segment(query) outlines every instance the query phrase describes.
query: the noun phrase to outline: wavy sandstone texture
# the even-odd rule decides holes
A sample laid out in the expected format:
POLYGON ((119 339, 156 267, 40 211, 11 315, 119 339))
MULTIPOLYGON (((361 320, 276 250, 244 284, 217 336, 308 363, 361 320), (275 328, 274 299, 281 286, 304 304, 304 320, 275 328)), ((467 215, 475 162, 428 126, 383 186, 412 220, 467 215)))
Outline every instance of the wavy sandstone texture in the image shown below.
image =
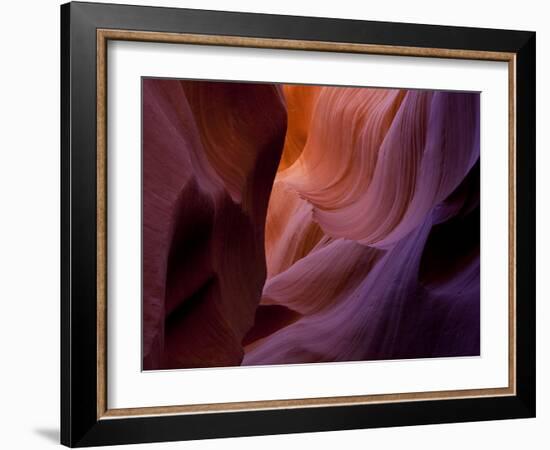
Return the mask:
POLYGON ((449 92, 144 79, 143 84, 143 368, 152 369, 278 364, 480 355, 479 179, 479 94, 449 92))

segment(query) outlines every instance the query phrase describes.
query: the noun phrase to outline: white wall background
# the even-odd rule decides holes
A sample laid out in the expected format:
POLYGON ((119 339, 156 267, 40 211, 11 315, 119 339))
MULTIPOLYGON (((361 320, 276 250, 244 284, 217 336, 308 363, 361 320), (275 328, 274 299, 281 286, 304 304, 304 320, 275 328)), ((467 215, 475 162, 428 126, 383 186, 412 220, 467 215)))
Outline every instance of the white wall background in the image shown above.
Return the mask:
MULTIPOLYGON (((0 447, 10 449, 39 449, 57 445, 59 414, 59 20, 59 0, 6 1, 2 6, 0 92, 0 386, 0 447)), ((492 422, 232 439, 134 446, 135 448, 182 449, 232 449, 355 448, 462 449, 466 448, 545 449, 550 446, 550 327, 545 325, 550 317, 548 276, 550 269, 546 252, 550 251, 547 231, 550 227, 547 196, 550 191, 550 177, 545 173, 550 167, 548 123, 550 118, 544 105, 550 101, 548 84, 550 44, 549 13, 544 2, 535 0, 487 2, 464 0, 460 2, 389 0, 383 2, 285 0, 231 0, 145 1, 133 0, 128 3, 226 10, 454 25, 533 30, 537 32, 537 261, 538 415, 537 419, 492 422)))

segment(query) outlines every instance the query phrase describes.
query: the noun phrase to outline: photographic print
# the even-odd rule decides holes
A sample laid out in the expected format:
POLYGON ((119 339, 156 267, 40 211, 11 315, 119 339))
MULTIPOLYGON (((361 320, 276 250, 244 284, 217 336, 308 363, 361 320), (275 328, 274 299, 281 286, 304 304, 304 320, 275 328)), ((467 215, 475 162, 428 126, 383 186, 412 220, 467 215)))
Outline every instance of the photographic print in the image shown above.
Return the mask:
POLYGON ((146 78, 142 78, 142 333, 143 370, 177 369, 476 356, 480 354, 480 93, 471 92, 146 78))
POLYGON ((61 120, 60 441, 70 447, 161 442, 536 417, 535 288, 536 32, 526 31, 170 8, 72 2, 61 6, 61 120))

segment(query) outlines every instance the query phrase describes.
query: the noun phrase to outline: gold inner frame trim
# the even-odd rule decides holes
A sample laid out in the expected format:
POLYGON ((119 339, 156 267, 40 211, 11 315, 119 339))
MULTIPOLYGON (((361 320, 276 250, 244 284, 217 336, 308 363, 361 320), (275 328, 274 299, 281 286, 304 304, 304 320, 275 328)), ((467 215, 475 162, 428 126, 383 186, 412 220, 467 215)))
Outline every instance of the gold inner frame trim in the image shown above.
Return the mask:
POLYGON ((505 396, 516 395, 516 188, 515 145, 516 115, 516 54, 503 52, 395 46, 316 41, 306 41, 229 36, 170 33, 107 29, 97 29, 97 242, 97 419, 113 419, 132 416, 145 416, 229 412, 249 410, 281 409, 336 406, 410 401, 437 400, 505 396), (107 220, 107 46, 108 40, 190 44, 275 49, 374 54, 396 56, 450 58, 508 62, 509 84, 509 229, 509 329, 508 356, 509 362, 508 387, 477 389, 329 397, 202 404, 109 409, 107 402, 107 220))

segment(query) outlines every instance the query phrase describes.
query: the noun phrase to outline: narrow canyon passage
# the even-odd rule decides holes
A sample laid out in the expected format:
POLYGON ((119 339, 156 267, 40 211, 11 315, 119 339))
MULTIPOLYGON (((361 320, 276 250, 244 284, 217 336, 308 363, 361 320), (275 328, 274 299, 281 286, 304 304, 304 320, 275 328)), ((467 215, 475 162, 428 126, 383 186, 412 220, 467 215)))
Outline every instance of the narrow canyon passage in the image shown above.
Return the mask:
POLYGON ((464 356, 479 355, 479 174, 479 93, 154 79, 143 79, 143 369, 162 369, 464 356))

